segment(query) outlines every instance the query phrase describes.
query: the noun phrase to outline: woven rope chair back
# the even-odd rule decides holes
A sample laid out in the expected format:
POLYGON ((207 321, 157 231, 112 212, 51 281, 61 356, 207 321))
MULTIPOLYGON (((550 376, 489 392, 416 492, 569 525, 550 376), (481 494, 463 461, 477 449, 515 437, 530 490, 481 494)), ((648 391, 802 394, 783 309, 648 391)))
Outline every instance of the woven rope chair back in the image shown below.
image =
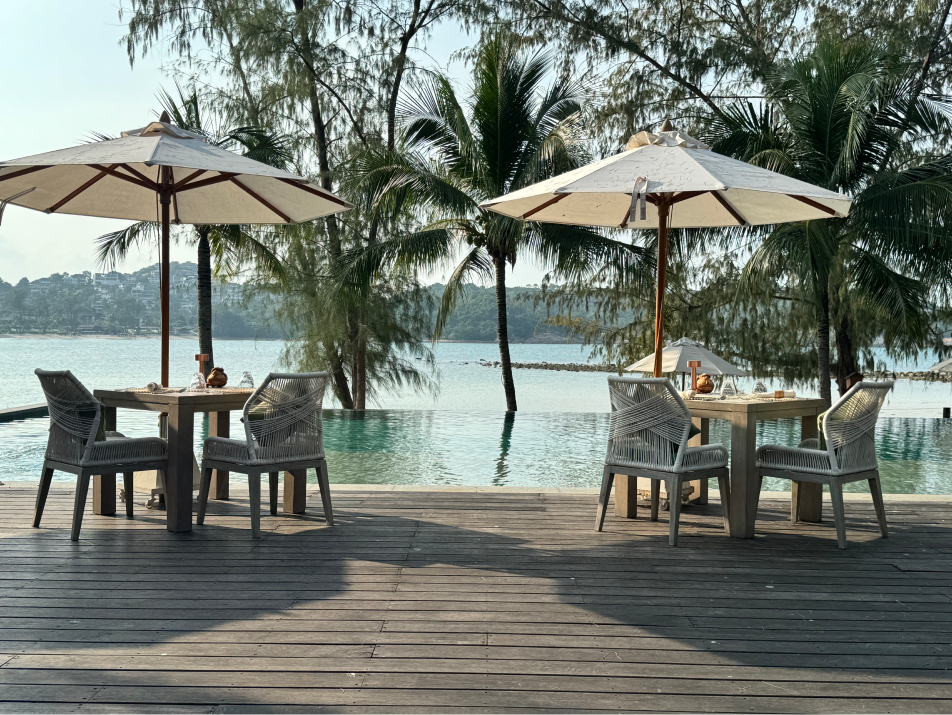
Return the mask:
POLYGON ((670 469, 679 467, 683 452, 678 448, 687 441, 691 420, 690 412, 667 378, 610 377, 608 381, 612 408, 609 430, 609 443, 606 461, 610 463, 658 469, 670 469))
POLYGON ((323 458, 322 403, 328 380, 328 373, 321 372, 295 374, 271 373, 249 399, 244 408, 244 422, 246 435, 253 460, 259 462, 289 462, 323 458))
POLYGON ((101 421, 101 405, 70 371, 47 371, 36 369, 35 373, 39 379, 46 398, 50 414, 50 435, 46 454, 46 458, 70 464, 79 464, 88 457, 101 421))
POLYGON ((875 443, 875 432, 878 416, 888 392, 892 389, 893 383, 889 382, 880 383, 863 381, 851 388, 826 414, 823 421, 824 435, 834 471, 852 472, 877 469, 877 462, 875 443))

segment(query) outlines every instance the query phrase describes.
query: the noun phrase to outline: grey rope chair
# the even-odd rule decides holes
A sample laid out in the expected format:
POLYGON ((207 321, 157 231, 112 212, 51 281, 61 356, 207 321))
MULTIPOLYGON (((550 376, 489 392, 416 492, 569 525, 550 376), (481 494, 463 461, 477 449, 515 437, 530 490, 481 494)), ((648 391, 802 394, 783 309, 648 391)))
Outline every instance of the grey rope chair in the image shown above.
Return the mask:
MULTIPOLYGON (((862 382, 855 385, 823 415, 822 425, 825 447, 821 448, 819 438, 806 439, 797 447, 764 444, 757 451, 757 468, 760 481, 766 476, 788 479, 794 482, 808 482, 829 485, 839 548, 844 550, 847 545, 842 485, 849 482, 868 481, 882 537, 887 539, 888 531, 879 476, 875 444, 875 432, 878 416, 887 394, 894 387, 892 382, 862 382)), ((799 517, 799 503, 795 503, 791 510, 791 521, 795 524, 799 517)))
POLYGON ((167 442, 159 438, 127 438, 115 432, 101 432, 101 405, 70 371, 47 371, 36 369, 50 411, 50 433, 44 460, 36 504, 33 526, 39 527, 55 469, 78 475, 71 535, 71 540, 78 540, 87 496, 90 475, 123 473, 126 498, 126 516, 132 518, 133 473, 139 471, 167 469, 167 442))
POLYGON ((329 490, 328 474, 323 445, 322 422, 322 402, 328 380, 327 372, 294 374, 271 373, 247 401, 243 410, 244 440, 211 437, 205 440, 197 524, 204 524, 212 470, 219 469, 248 474, 251 506, 252 537, 260 537, 260 503, 261 473, 268 472, 270 479, 270 512, 277 514, 277 492, 279 472, 316 468, 326 521, 333 526, 333 515, 329 490))
POLYGON ((658 520, 661 481, 665 481, 670 503, 669 545, 677 546, 683 482, 717 477, 721 498, 725 531, 729 530, 729 487, 728 452, 722 445, 712 444, 695 447, 688 447, 691 414, 681 397, 667 378, 609 377, 608 381, 612 408, 608 447, 596 518, 596 531, 601 531, 615 474, 646 478, 651 481, 651 521, 658 520))

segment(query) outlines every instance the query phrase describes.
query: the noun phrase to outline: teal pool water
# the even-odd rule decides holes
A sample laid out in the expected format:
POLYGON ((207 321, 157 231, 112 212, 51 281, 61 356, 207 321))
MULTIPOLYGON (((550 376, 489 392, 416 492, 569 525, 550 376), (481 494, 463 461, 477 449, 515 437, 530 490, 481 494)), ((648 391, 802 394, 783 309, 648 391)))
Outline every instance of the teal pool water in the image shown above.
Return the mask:
MULTIPOLYGON (((469 485, 531 487, 597 487, 601 478, 608 427, 607 413, 566 413, 550 412, 506 414, 441 410, 370 410, 363 414, 328 409, 324 413, 325 444, 331 482, 457 486, 469 485)), ((891 493, 952 494, 952 420, 933 419, 885 418, 878 421, 877 440, 884 491, 891 493)), ((37 419, 0 425, 0 481, 37 481, 46 441, 47 420, 37 419)), ((758 441, 794 445, 799 441, 800 420, 779 420, 758 424, 758 441)), ((130 435, 144 436, 156 433, 155 417, 147 412, 119 411, 119 429, 130 435)), ((711 421, 711 441, 730 445, 730 424, 722 421, 711 421)), ((785 490, 790 485, 780 480, 766 480, 766 490, 785 490)), ((204 423, 195 444, 198 457, 207 428, 204 423)), ((241 435, 241 425, 237 421, 232 424, 232 435, 241 435)), ((865 485, 858 484, 847 487, 863 492, 865 485)), ((58 479, 71 480, 71 475, 57 474, 58 479)))

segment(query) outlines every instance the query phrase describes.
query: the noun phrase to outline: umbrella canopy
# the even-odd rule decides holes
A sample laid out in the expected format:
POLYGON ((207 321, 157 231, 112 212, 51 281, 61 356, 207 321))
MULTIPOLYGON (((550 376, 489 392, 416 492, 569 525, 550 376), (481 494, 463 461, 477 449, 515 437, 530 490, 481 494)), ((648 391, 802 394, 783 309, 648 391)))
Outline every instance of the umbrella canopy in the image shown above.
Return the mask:
POLYGON ((208 142, 204 136, 173 126, 164 112, 160 121, 121 134, 120 138, 92 143, 0 163, 0 212, 6 203, 47 212, 158 222, 162 224, 161 262, 162 350, 162 384, 168 386, 169 294, 169 224, 285 224, 302 222, 351 209, 352 205, 302 177, 224 150, 208 142))
POLYGON ((656 301, 655 376, 662 375, 663 303, 668 245, 667 232, 670 228, 729 227, 772 224, 846 216, 852 198, 712 152, 707 145, 676 129, 667 120, 658 133, 642 132, 632 137, 625 151, 608 158, 483 203, 480 207, 521 220, 632 229, 658 228, 659 234, 658 280, 656 301))
MULTIPOLYGON (((663 348, 661 368, 663 373, 690 373, 691 369, 687 363, 691 361, 700 361, 699 373, 726 375, 744 375, 744 371, 736 367, 689 338, 684 337, 663 348)), ((654 366, 654 352, 636 363, 626 368, 626 372, 653 372, 654 366)))
POLYGON ((936 364, 929 368, 929 371, 934 372, 952 372, 952 357, 936 364))

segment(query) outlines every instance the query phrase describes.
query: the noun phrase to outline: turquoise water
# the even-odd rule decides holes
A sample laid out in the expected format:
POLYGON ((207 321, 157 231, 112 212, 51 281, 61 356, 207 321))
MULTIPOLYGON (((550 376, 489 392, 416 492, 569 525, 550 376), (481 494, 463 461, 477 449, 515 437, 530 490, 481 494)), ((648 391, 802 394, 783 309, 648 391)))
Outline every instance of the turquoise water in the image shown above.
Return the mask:
MULTIPOLYGON (((609 404, 605 373, 517 370, 515 376, 520 412, 507 418, 498 369, 480 366, 477 361, 498 359, 494 344, 453 343, 437 345, 436 353, 441 389, 438 397, 408 393, 379 396, 386 409, 372 409, 362 415, 333 409, 325 410, 325 438, 331 480, 338 483, 568 487, 594 487, 599 484, 607 436, 609 404)), ((44 401, 32 368, 71 369, 91 388, 142 386, 155 379, 159 341, 147 339, 60 338, 0 338, 0 406, 13 406, 44 401)), ((935 419, 944 405, 952 405, 952 385, 901 382, 889 398, 877 429, 884 491, 896 493, 952 494, 952 420, 935 419)), ((46 442, 45 419, 0 424, 0 481, 37 480, 46 442)), ((215 360, 234 378, 249 369, 257 380, 280 365, 283 343, 276 341, 218 341, 215 360)), ((514 361, 583 362, 586 355, 578 345, 521 345, 512 345, 514 361)), ((197 345, 193 340, 173 340, 171 358, 173 384, 185 384, 192 372, 197 345)), ((758 441, 794 445, 799 441, 799 420, 781 420, 758 425, 758 441)), ((120 410, 117 427, 131 437, 156 434, 155 414, 120 410)), ((729 423, 713 420, 711 440, 730 445, 729 423)), ((200 455, 205 428, 196 433, 196 454, 200 455)), ((232 435, 241 435, 242 427, 233 412, 232 435)), ((783 489, 788 483, 766 483, 766 489, 783 489)))
MULTIPOLYGON (((370 410, 363 414, 327 409, 324 414, 325 444, 331 481, 337 483, 567 487, 597 487, 600 482, 608 429, 607 413, 518 413, 514 415, 443 410, 370 410)), ((952 420, 887 418, 879 421, 877 435, 884 492, 896 493, 952 494, 952 474, 947 457, 952 453, 952 420)), ((0 481, 34 481, 38 478, 46 442, 47 420, 37 419, 0 425, 0 481)), ((758 423, 758 441, 794 445, 799 441, 799 419, 758 423)), ((143 412, 119 411, 119 427, 125 434, 143 436, 155 433, 155 415, 143 412)), ((730 445, 730 425, 725 421, 711 421, 711 441, 730 445)), ((789 482, 767 480, 765 490, 788 490, 789 482)), ((202 438, 207 435, 207 423, 196 434, 195 451, 200 460, 202 438)), ((232 435, 242 434, 240 423, 233 424, 232 435)), ((57 479, 72 480, 70 475, 57 473, 57 479)), ((864 485, 849 485, 862 492, 864 485)))

